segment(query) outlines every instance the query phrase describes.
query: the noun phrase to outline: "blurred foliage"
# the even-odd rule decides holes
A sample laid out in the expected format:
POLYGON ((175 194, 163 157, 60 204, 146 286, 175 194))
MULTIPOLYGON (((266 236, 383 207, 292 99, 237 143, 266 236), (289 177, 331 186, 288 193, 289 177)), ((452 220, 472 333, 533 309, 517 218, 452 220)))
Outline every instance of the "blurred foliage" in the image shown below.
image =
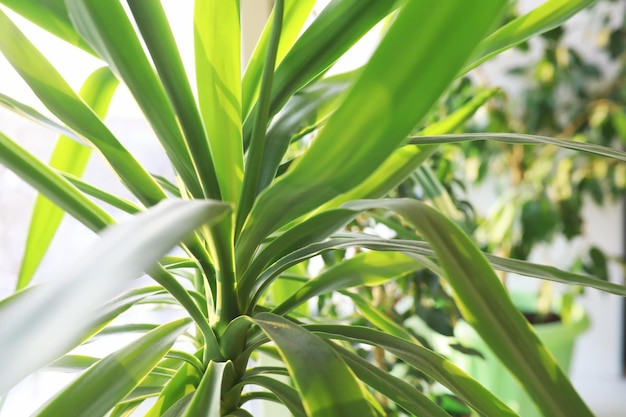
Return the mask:
MULTIPOLYGON (((499 83, 503 90, 486 104, 471 122, 463 128, 463 132, 502 132, 527 133, 624 148, 626 143, 626 8, 617 1, 601 0, 589 13, 583 29, 585 42, 572 42, 574 30, 581 30, 580 21, 545 33, 536 42, 523 44, 495 60, 499 73, 498 80, 491 80, 483 66, 457 82, 425 124, 440 120, 469 101, 480 91, 499 83), (512 54, 517 54, 523 64, 508 64, 512 54)), ((477 141, 441 147, 439 153, 433 157, 427 175, 434 175, 459 213, 458 224, 473 235, 485 250, 496 255, 526 260, 538 244, 549 243, 559 234, 569 241, 586 234, 582 211, 584 202, 589 200, 598 205, 614 202, 626 196, 626 164, 618 161, 546 146, 513 145, 488 141, 477 141), (481 218, 468 200, 468 192, 488 182, 487 186, 497 189, 497 198, 488 215, 481 218)), ((360 289, 361 295, 390 320, 403 327, 416 339, 429 347, 434 333, 452 337, 454 326, 460 315, 444 283, 432 271, 421 271, 396 282, 377 287, 360 289)), ((470 416, 470 410, 454 397, 439 393, 423 375, 394 358, 376 351, 360 349, 360 353, 381 368, 434 395, 452 416, 470 416)), ((574 260, 570 269, 608 280, 608 262, 618 254, 606 254, 598 247, 590 246, 587 253, 574 260)), ((368 325, 357 309, 345 309, 346 301, 327 296, 319 298, 318 309, 357 324, 368 325)), ((382 223, 398 237, 410 232, 392 218, 380 218, 376 221, 357 219, 351 226, 354 231, 377 233, 382 223)), ((428 190, 421 184, 419 171, 396 189, 396 196, 429 200, 428 190)), ((334 252, 323 256, 327 267, 350 254, 334 252)), ((481 353, 453 343, 451 348, 474 356, 481 353)), ((404 416, 400 409, 388 408, 388 416, 404 416)), ((580 293, 581 289, 573 289, 570 296, 580 293)))
MULTIPOLYGON (((480 68, 459 83, 441 111, 450 111, 461 101, 470 99, 480 87, 503 83, 503 92, 488 103, 465 131, 527 133, 561 138, 619 148, 626 146, 626 15, 626 7, 618 2, 605 0, 586 12, 587 16, 551 31, 501 57, 493 63, 507 73, 504 82, 490 80, 488 68, 480 68)), ((626 196, 626 164, 557 148, 504 144, 484 141, 468 142, 461 147, 445 147, 440 160, 433 167, 442 183, 447 185, 452 195, 460 193, 456 183, 476 187, 487 181, 498 190, 498 199, 487 217, 477 219, 475 236, 488 252, 520 259, 527 259, 538 244, 549 243, 559 235, 570 241, 586 233, 582 212, 584 202, 589 200, 598 205, 614 202, 626 196)), ((607 256, 598 247, 590 247, 587 254, 574 261, 570 268, 608 280, 607 256)))

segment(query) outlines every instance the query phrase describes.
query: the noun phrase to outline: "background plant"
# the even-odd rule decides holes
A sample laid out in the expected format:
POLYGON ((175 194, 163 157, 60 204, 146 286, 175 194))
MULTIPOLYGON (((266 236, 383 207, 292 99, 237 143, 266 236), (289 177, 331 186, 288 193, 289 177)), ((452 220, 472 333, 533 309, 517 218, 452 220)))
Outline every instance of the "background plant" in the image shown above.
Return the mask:
MULTIPOLYGON (((0 134, 0 160, 55 204, 37 203, 17 292, 0 302, 0 321, 11 324, 0 331, 0 393, 4 394, 23 377, 42 367, 80 371, 78 378, 38 410, 35 415, 129 415, 151 397, 146 415, 251 415, 244 407, 248 401, 267 400, 284 404, 294 416, 377 415, 384 413, 376 392, 413 415, 444 416, 446 411, 415 387, 375 367, 337 341, 370 345, 396 356, 448 388, 472 408, 485 415, 515 415, 505 405, 451 363, 425 348, 409 333, 369 309, 369 327, 338 324, 305 316, 297 308, 321 294, 342 291, 359 303, 360 298, 349 288, 376 285, 428 268, 445 277, 460 311, 502 358, 548 416, 592 415, 508 298, 490 265, 542 278, 587 285, 624 296, 621 286, 532 264, 483 255, 451 219, 419 201, 384 197, 434 153, 438 144, 477 138, 449 135, 493 93, 486 90, 446 118, 431 123, 426 114, 456 77, 501 51, 560 23, 590 2, 554 1, 496 30, 506 2, 499 0, 472 2, 457 1, 434 7, 425 1, 334 1, 299 35, 313 1, 279 1, 242 79, 240 65, 240 10, 238 2, 195 1, 194 17, 196 85, 192 89, 160 1, 94 2, 77 0, 28 2, 3 0, 4 4, 63 39, 99 57, 107 66, 93 74, 78 95, 9 19, 0 11, 0 50, 57 120, 2 95, 5 106, 63 133, 49 165, 39 161, 10 138, 0 134), (172 164, 175 176, 149 173, 102 121, 110 95, 119 80, 129 89, 172 164), (62 215, 58 207, 104 237, 91 251, 47 283, 28 285, 62 215), (322 77, 331 65, 376 23, 389 16, 389 25, 376 51, 362 69, 331 77, 322 77), (392 212, 419 234, 393 240, 347 231, 342 227, 358 216, 375 216, 392 212), (126 199, 85 183, 79 177, 92 149, 105 159, 134 198, 126 199), (134 332, 141 337, 104 358, 79 356, 70 349, 105 335, 134 332), (171 308, 183 317, 172 321, 118 325, 113 319, 140 304, 171 308), (356 247, 359 253, 310 277, 301 265, 319 254, 356 247), (122 291, 122 285, 145 270, 157 284, 122 291), (116 226, 101 201, 133 215, 132 220, 116 226), (281 366, 259 366, 253 361, 263 354, 280 358, 281 366), (183 253, 162 257, 179 240, 183 253), (293 292, 283 282, 301 282, 293 292), (290 384, 275 378, 289 375, 290 384)), ((608 148, 530 135, 484 134, 483 139, 555 144, 625 161, 624 153, 608 148)))

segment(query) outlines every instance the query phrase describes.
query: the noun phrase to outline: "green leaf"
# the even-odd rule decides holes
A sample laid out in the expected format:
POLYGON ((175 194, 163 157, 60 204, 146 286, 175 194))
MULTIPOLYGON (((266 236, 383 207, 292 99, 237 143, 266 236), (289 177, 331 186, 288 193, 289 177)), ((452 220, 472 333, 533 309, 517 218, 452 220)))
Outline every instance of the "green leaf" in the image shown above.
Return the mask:
POLYGON ((106 357, 90 368, 76 380, 34 414, 39 417, 51 416, 93 416, 104 415, 137 386, 142 379, 148 374, 165 354, 190 323, 190 319, 181 319, 161 326, 142 337, 129 345, 106 357))
POLYGON ((229 362, 213 362, 211 361, 207 367, 196 391, 183 416, 184 417, 220 416, 220 403, 222 383, 222 378, 226 367, 229 362))
POLYGON ((296 417, 307 417, 307 413, 305 411, 297 390, 286 384, 270 377, 259 375, 255 375, 244 379, 243 383, 247 385, 257 385, 267 389, 274 394, 281 403, 286 406, 292 415, 296 417))
POLYGON ((0 9, 0 50, 15 69, 48 109, 75 132, 98 148, 128 188, 145 204, 154 205, 166 196, 152 178, 130 153, 122 145, 98 117, 71 88, 58 72, 34 46, 4 13, 0 9))
POLYGON ((325 338, 344 340, 354 343, 364 343, 382 348, 440 383, 450 390, 475 409, 487 416, 517 416, 510 408, 462 370, 442 356, 416 344, 382 332, 369 328, 358 326, 328 325, 305 325, 306 329, 325 338))
POLYGON ((619 284, 608 282, 598 278, 581 274, 577 274, 562 270, 551 266, 535 264, 530 262, 512 259, 503 258, 488 254, 485 254, 488 260, 494 268, 502 271, 514 273, 530 277, 543 279, 559 283, 570 285, 580 285, 597 289, 609 293, 621 296, 626 298, 626 286, 619 284))
MULTIPOLYGON (((370 30, 373 26, 393 10, 400 3, 393 0, 333 0, 315 19, 293 45, 276 70, 269 113, 270 117, 276 114, 293 94, 324 72, 355 43, 370 30)), ((258 110, 254 107, 245 121, 243 128, 244 136, 244 147, 248 146, 253 127, 254 113, 258 110)))
POLYGON ((525 318, 512 303, 506 291, 485 257, 462 231, 448 219, 430 207, 415 200, 402 199, 390 200, 348 203, 352 208, 386 208, 400 215, 415 228, 433 246, 446 279, 452 288, 456 303, 466 321, 475 329, 503 363, 521 383, 544 414, 552 416, 592 416, 590 412, 552 356, 538 338, 525 318))
MULTIPOLYGON (((325 209, 337 207, 345 202, 358 199, 369 199, 382 197, 395 188, 420 166, 432 156, 437 149, 437 146, 424 145, 417 147, 402 147, 394 151, 386 161, 381 165, 364 181, 351 190, 333 199, 322 207, 325 209)), ((490 89, 479 93, 466 104, 444 119, 427 126, 419 135, 430 135, 452 133, 466 122, 494 95, 500 90, 490 89)))
POLYGON ((98 231, 115 222, 111 216, 85 196, 67 181, 46 165, 41 162, 6 136, 0 133, 0 163, 12 171, 59 207, 93 231, 98 231))
POLYGON ((71 138, 76 141, 84 144, 85 142, 81 139, 72 131, 68 128, 45 116, 33 108, 22 103, 12 98, 0 93, 0 105, 1 105, 17 114, 35 122, 40 125, 48 128, 58 133, 71 138))
MULTIPOLYGON (((215 199, 220 199, 221 194, 217 176, 206 132, 190 85, 168 21, 160 1, 156 0, 130 0, 128 3, 155 65, 166 93, 174 110, 178 122, 184 134, 195 170, 205 197, 215 199)), ((134 94, 146 92, 136 89, 134 94)), ((233 37, 236 32, 229 33, 229 38, 233 37)), ((219 154, 214 160, 219 161, 219 154)), ((162 107, 165 108, 165 102, 162 107)))
MULTIPOLYGON (((242 89, 243 93, 242 100, 242 115, 247 116, 253 103, 256 98, 260 84, 263 67, 267 53, 267 49, 272 25, 273 15, 271 15, 246 67, 242 82, 242 89)), ((277 52, 276 63, 279 64, 289 50, 300 33, 305 22, 315 4, 315 0, 286 0, 285 4, 284 21, 277 52)))
POLYGON ((242 110, 241 105, 241 68, 240 3, 236 1, 225 2, 220 0, 199 0, 194 2, 194 35, 195 57, 198 97, 214 160, 220 188, 224 200, 235 204, 239 202, 243 178, 242 110))
POLYGON ((446 134, 434 136, 418 136, 409 138, 408 144, 421 145, 466 142, 480 140, 494 140, 500 142, 514 144, 539 144, 554 145, 563 148, 591 153, 596 155, 603 156, 626 162, 626 152, 591 143, 579 142, 536 135, 508 133, 465 133, 461 134, 446 134))
POLYGON ((290 221, 316 208, 330 199, 355 187, 388 157, 415 127, 439 96, 454 78, 458 70, 498 16, 506 2, 500 0, 484 1, 480 10, 463 0, 455 0, 433 9, 431 2, 415 0, 409 2, 401 9, 371 58, 361 72, 342 104, 330 118, 306 153, 292 169, 260 195, 247 220, 238 243, 238 256, 248 259, 259 243, 271 232, 290 221), (405 42, 409 38, 420 38, 420 42, 405 42), (403 54, 396 53, 402 44, 403 54))
MULTIPOLYGON (((188 364, 184 364, 176 373, 164 387, 159 397, 156 402, 146 413, 144 417, 159 417, 163 415, 172 408, 182 399, 186 396, 193 393, 200 382, 201 375, 197 372, 196 368, 188 364)), ((188 398, 191 400, 191 396, 188 398)))
POLYGON ((516 18, 500 28, 483 40, 479 46, 477 55, 472 60, 471 64, 466 67, 462 72, 464 73, 476 67, 487 60, 505 50, 515 45, 523 42, 534 36, 544 33, 561 25, 575 14, 596 2, 596 0, 548 0, 530 12, 522 16, 516 18))
POLYGON ((193 299, 189 291, 170 273, 161 266, 159 264, 150 271, 150 276, 171 294, 187 312, 197 325, 200 331, 204 337, 207 348, 205 353, 209 359, 217 359, 221 358, 221 354, 216 336, 209 324, 207 319, 198 305, 193 299))
POLYGON ((355 373, 359 379, 379 393, 385 396, 413 415, 428 417, 449 417, 449 414, 438 406, 425 395, 422 391, 402 380, 382 370, 350 351, 337 345, 332 345, 333 348, 340 353, 348 365, 355 373))
POLYGON ((348 415, 371 416, 375 415, 366 398, 362 388, 355 376, 345 363, 333 349, 317 337, 286 319, 269 313, 259 313, 253 320, 263 331, 267 336, 275 342, 299 393, 308 416, 342 417, 348 415))
POLYGON ((90 196, 91 196, 116 208, 130 214, 135 214, 143 210, 139 205, 115 195, 107 192, 91 184, 85 182, 78 178, 66 173, 61 172, 62 177, 67 180, 79 190, 90 196))
POLYGON ((94 320, 101 316, 99 309, 106 300, 117 294, 127 281, 140 275, 143 271, 152 267, 157 260, 193 230, 204 223, 217 221, 229 211, 229 206, 209 201, 169 201, 145 213, 140 214, 127 223, 110 228, 102 234, 102 238, 86 254, 70 263, 49 283, 18 292, 16 296, 0 302, 0 322, 4 323, 0 330, 0 367, 3 371, 3 377, 0 381, 0 396, 28 374, 59 357, 78 344, 92 329, 94 320))
POLYGON ((52 363, 45 368, 48 370, 59 372, 72 372, 83 371, 99 361, 100 358, 91 357, 82 355, 65 355, 52 363))
POLYGON ((242 192, 237 215, 236 231, 239 231, 260 191, 259 178, 264 161, 266 137, 266 131, 269 118, 269 109, 278 45, 282 28, 284 9, 284 0, 275 0, 271 31, 267 50, 267 54, 263 70, 259 94, 255 111, 250 117, 252 121, 252 128, 246 162, 242 192))
POLYGON ((132 402, 121 403, 112 409, 108 417, 131 417, 133 413, 141 404, 144 400, 140 400, 132 402))
POLYGON ((355 71, 322 79, 304 88, 293 95, 273 121, 267 132, 267 137, 264 151, 263 162, 259 176, 259 191, 265 189, 274 179, 290 143, 295 136, 311 130, 316 127, 331 113, 335 110, 343 94, 356 78, 355 71))
POLYGON ((98 54, 125 83, 153 128, 174 167, 194 197, 203 197, 203 193, 194 169, 194 166, 171 104, 161 84, 148 60, 135 31, 119 0, 112 0, 107 2, 78 0, 65 0, 71 18, 77 30, 98 54))
POLYGON ((190 402, 193 397, 193 393, 191 393, 186 395, 179 400, 162 415, 162 417, 180 417, 188 406, 190 402))
POLYGON ((341 293, 350 298, 361 313, 361 315, 375 327, 387 333, 411 342, 417 342, 414 336, 404 327, 396 322, 383 311, 382 311, 374 305, 368 300, 358 294, 346 291, 341 293))
MULTIPOLYGON (((36 200, 27 237, 26 247, 18 275, 17 288, 18 290, 28 285, 47 250, 63 218, 64 211, 39 193, 36 200)), ((86 81, 81 91, 81 96, 100 118, 104 118, 114 92, 118 84, 117 80, 107 68, 102 68, 95 71, 86 81)), ((83 173, 91 154, 91 149, 65 136, 60 136, 50 161, 50 167, 80 177, 83 173)))
POLYGON ((454 220, 457 224, 461 223, 463 214, 455 204, 451 196, 429 166, 421 165, 413 174, 414 179, 421 188, 423 192, 423 201, 427 201, 434 207, 448 217, 454 220))
POLYGON ((283 315, 311 298, 322 294, 362 285, 367 286, 379 285, 392 279, 398 278, 420 269, 421 265, 412 258, 400 253, 392 252, 364 252, 357 255, 333 266, 307 282, 290 297, 271 311, 275 314, 283 315))
MULTIPOLYGON (((323 212, 289 228, 285 232, 269 243, 255 257, 250 265, 242 275, 238 285, 240 289, 239 294, 242 299, 250 296, 250 289, 265 267, 283 257, 288 255, 294 251, 304 247, 309 244, 321 241, 325 239, 347 224, 347 223, 358 214, 352 210, 338 209, 323 212)), ((246 304, 242 300, 242 305, 246 304)))
POLYGON ((84 41, 76 31, 70 20, 64 0, 31 0, 27 1, 17 0, 0 0, 1 3, 37 25, 67 42, 93 54, 91 47, 84 41))

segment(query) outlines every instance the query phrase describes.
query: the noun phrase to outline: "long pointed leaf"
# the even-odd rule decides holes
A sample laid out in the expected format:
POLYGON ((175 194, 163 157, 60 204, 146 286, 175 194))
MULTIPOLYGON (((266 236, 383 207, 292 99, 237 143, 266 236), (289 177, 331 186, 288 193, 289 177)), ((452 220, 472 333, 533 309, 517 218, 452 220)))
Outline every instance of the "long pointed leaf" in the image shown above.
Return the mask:
POLYGON ((55 279, 30 291, 16 293, 22 295, 0 304, 0 322, 4 323, 0 330, 0 367, 4 374, 0 381, 0 395, 4 393, 25 376, 64 354, 91 331, 90 324, 98 315, 98 307, 118 292, 127 280, 139 276, 144 270, 149 268, 174 245, 203 223, 218 220, 228 212, 229 207, 221 203, 211 202, 168 201, 126 223, 115 226, 103 233, 103 238, 86 254, 71 264, 55 279))
POLYGON ((356 78, 356 72, 350 72, 326 78, 304 88, 291 97, 279 114, 275 117, 267 133, 267 138, 263 158, 263 163, 259 176, 259 191, 265 189, 274 179, 290 143, 294 136, 315 127, 331 113, 335 110, 343 94, 356 78))
MULTIPOLYGON (((402 182, 437 150, 437 146, 424 145, 415 148, 407 147, 402 147, 398 149, 364 181, 352 190, 337 197, 325 204, 323 209, 336 207, 345 202, 357 199, 367 199, 383 197, 402 182)), ((497 93, 498 89, 489 89, 478 94, 469 102, 444 119, 427 126, 419 135, 430 135, 451 133, 463 126, 487 101, 497 93)))
POLYGON ((215 416, 220 415, 220 405, 222 382, 224 371, 228 362, 210 362, 192 399, 183 416, 184 417, 192 417, 215 416))
POLYGON ((14 142, 0 132, 0 164, 4 165, 54 203, 92 230, 98 231, 115 222, 111 216, 86 197, 67 181, 14 142))
MULTIPOLYGON (((293 93, 307 84, 325 71, 357 41, 389 13, 400 3, 393 0, 333 0, 320 14, 295 43, 276 70, 276 73, 269 113, 270 117, 277 113, 293 93)), ((255 105, 246 119, 243 127, 244 147, 247 148, 252 132, 254 118, 254 113, 258 110, 255 105)))
POLYGON ((449 417, 449 414, 438 406, 417 388, 398 378, 393 376, 377 367, 350 351, 337 345, 332 345, 334 349, 338 351, 346 362, 355 373, 363 382, 390 399, 409 412, 416 416, 431 417, 449 417))
POLYGON ((335 265, 323 272, 318 276, 308 281, 303 285, 291 296, 271 311, 275 314, 283 315, 301 304, 318 295, 362 285, 367 286, 379 285, 389 280, 403 276, 420 269, 421 265, 412 258, 400 253, 390 252, 364 252, 335 265))
POLYGON ((91 109, 79 97, 50 63, 34 46, 8 17, 0 9, 0 50, 47 108, 70 128, 97 147, 126 185, 143 203, 153 205, 165 197, 164 193, 152 178, 130 153, 122 145, 91 109))
POLYGON ((364 393, 355 376, 335 351, 317 337, 286 319, 269 313, 262 313, 255 316, 253 320, 263 331, 267 336, 275 342, 301 396, 303 404, 308 416, 313 417, 343 417, 347 415, 364 416, 374 416, 375 414, 365 398, 364 393))
POLYGON ((88 52, 93 54, 91 47, 81 38, 74 28, 70 20, 64 0, 31 0, 27 1, 19 0, 0 0, 0 3, 10 8, 14 11, 51 33, 68 42, 73 45, 77 46, 88 52))
MULTIPOLYGON (((242 82, 242 113, 244 117, 248 115, 250 109, 257 95, 260 84, 263 65, 267 52, 267 47, 271 30, 273 17, 271 15, 249 61, 244 74, 242 82)), ((280 63, 293 44, 300 32, 315 3, 315 0, 285 0, 285 12, 284 23, 277 52, 276 63, 280 63)))
MULTIPOLYGON (((156 0, 129 0, 129 5, 148 48, 164 87, 166 93, 170 100, 185 137, 194 166, 205 197, 219 199, 221 195, 220 189, 224 188, 218 182, 214 160, 218 163, 220 156, 212 156, 206 132, 190 85, 168 21, 160 1, 156 0)), ((228 37, 234 37, 232 32, 228 37)), ((218 172, 222 169, 218 166, 218 172)))
POLYGON ((508 406, 492 394, 465 372, 439 354, 435 353, 430 350, 418 345, 388 334, 369 328, 358 326, 326 325, 307 325, 306 328, 322 337, 364 343, 379 347, 398 357, 417 369, 423 372, 449 389, 477 410, 487 416, 508 416, 512 417, 517 415, 508 406))
MULTIPOLYGON (((63 217, 64 212, 50 200, 39 194, 36 200, 28 233, 26 247, 18 275, 17 290, 24 288, 30 281, 49 246, 63 217)), ((101 68, 93 73, 87 80, 81 90, 81 96, 100 118, 104 118, 113 94, 118 84, 117 80, 107 68, 101 68)), ((50 167, 80 177, 83 173, 91 154, 91 149, 65 136, 60 136, 50 161, 50 167)))
POLYGON ((128 17, 119 0, 101 1, 65 0, 71 18, 78 31, 90 44, 102 59, 108 63, 112 71, 119 75, 128 87, 151 125, 179 175, 194 196, 202 197, 203 193, 194 169, 193 163, 179 125, 176 120, 171 103, 168 99, 163 87, 150 64, 128 17))
POLYGON ((69 137, 78 142, 84 144, 85 142, 81 139, 72 131, 68 128, 49 118, 33 108, 10 97, 0 93, 0 105, 1 105, 19 115, 29 119, 42 126, 49 128, 59 134, 69 137))
POLYGON ((225 201, 237 204, 240 197, 243 178, 242 112, 241 105, 241 70, 240 5, 239 1, 227 2, 219 0, 197 0, 194 4, 194 37, 196 72, 198 97, 201 111, 207 131, 221 192, 225 201))
POLYGON ((598 0, 548 0, 528 13, 513 20, 500 28, 489 36, 480 44, 477 56, 473 59, 471 64, 462 71, 466 72, 477 66, 503 51, 532 37, 548 31, 559 26, 581 10, 588 7, 598 0))
POLYGON ((357 185, 385 160, 415 127, 434 102, 453 79, 472 51, 499 15, 506 2, 500 0, 484 1, 480 10, 463 0, 456 0, 434 8, 429 2, 414 0, 407 3, 399 12, 395 20, 340 107, 329 119, 308 151, 294 167, 271 187, 261 194, 241 234, 238 255, 247 259, 268 233, 357 185), (408 37, 420 38, 420 42, 406 43, 408 37), (403 46, 403 54, 397 54, 399 44, 403 46))
POLYGON ((136 341, 101 360, 97 364, 90 368, 75 381, 37 411, 34 415, 40 417, 54 417, 61 416, 90 417, 103 415, 112 408, 138 385, 141 380, 157 365, 183 331, 188 327, 190 320, 186 319, 181 319, 158 327, 136 341))
POLYGON ((508 133, 464 133, 462 134, 445 134, 434 136, 418 136, 409 138, 408 143, 418 145, 431 144, 454 143, 481 140, 492 140, 505 143, 516 144, 536 144, 553 145, 567 149, 587 152, 597 155, 611 158, 626 162, 626 152, 604 146, 588 143, 536 135, 508 133))
POLYGON ((302 404, 302 402, 296 390, 290 386, 273 378, 260 375, 255 375, 245 379, 243 382, 247 385, 253 384, 263 387, 274 393, 279 401, 288 408, 292 415, 296 417, 307 417, 307 415, 302 404))
POLYGON ((271 92, 273 83, 276 57, 284 16, 284 0, 275 0, 272 28, 268 44, 267 54, 263 70, 258 102, 251 117, 252 121, 252 128, 245 168, 244 178, 236 225, 236 230, 238 233, 260 191, 259 177, 264 161, 266 133, 269 117, 271 92))
POLYGON ((164 387, 159 397, 153 406, 145 413, 144 417, 159 417, 163 415, 180 400, 187 395, 193 393, 200 382, 201 376, 193 366, 186 364, 182 366, 164 387))
POLYGON ((353 207, 387 208, 399 214, 417 230, 431 244, 437 255, 447 280, 453 289, 456 303, 466 321, 472 325, 494 352, 521 383, 545 415, 556 416, 592 416, 591 412, 576 391, 551 354, 541 342, 526 319, 512 303, 506 291, 485 257, 462 231, 448 219, 424 203, 409 199, 391 200, 376 202, 356 202, 347 204, 353 207))

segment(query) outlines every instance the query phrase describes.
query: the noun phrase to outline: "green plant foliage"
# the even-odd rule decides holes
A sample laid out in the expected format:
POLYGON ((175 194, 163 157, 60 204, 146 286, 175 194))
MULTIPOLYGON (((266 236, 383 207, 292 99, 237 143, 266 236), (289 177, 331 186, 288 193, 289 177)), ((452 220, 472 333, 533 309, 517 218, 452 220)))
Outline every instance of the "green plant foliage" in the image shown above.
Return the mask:
MULTIPOLYGON (((45 239, 29 239, 19 291, 0 301, 0 332, 1 397, 28 375, 44 367, 77 373, 76 382, 61 389, 36 415, 131 416, 142 410, 149 416, 252 416, 250 404, 279 403, 294 416, 378 416, 392 409, 403 415, 440 416, 469 412, 501 416, 517 415, 476 381, 423 344, 418 334, 377 309, 384 302, 366 297, 391 281, 439 294, 439 302, 429 310, 429 324, 449 332, 448 313, 460 314, 473 325, 518 379, 547 417, 589 416, 593 415, 511 302, 493 267, 544 279, 593 287, 624 296, 626 288, 584 275, 484 254, 467 234, 472 230, 454 195, 440 185, 429 161, 446 162, 448 148, 480 139, 529 144, 541 149, 547 144, 601 155, 608 164, 623 165, 626 154, 604 143, 591 145, 542 136, 489 131, 473 135, 458 131, 499 90, 488 87, 460 99, 452 89, 461 73, 505 49, 557 26, 590 2, 550 2, 549 14, 544 6, 503 26, 506 0, 429 2, 422 0, 333 0, 317 15, 310 15, 313 1, 277 0, 247 69, 241 66, 241 6, 238 1, 196 0, 189 26, 194 35, 194 74, 187 72, 166 13, 158 0, 101 1, 75 0, 24 3, 0 0, 5 5, 49 32, 100 58, 106 65, 79 95, 0 8, 0 50, 58 121, 11 97, 0 96, 0 104, 65 136, 50 164, 41 162, 11 138, 0 133, 0 160, 58 208, 102 236, 93 249, 48 283, 29 284, 57 228, 39 226, 53 208, 37 209, 31 224, 45 239), (104 119, 112 88, 118 81, 130 91, 175 173, 149 173, 123 143, 131 139, 112 132, 104 119), (82 167, 69 164, 76 149, 97 150, 130 193, 128 198, 82 181, 82 167), (363 67, 345 74, 326 75, 332 65, 379 22, 385 22, 377 47, 363 67), (360 326, 339 325, 324 300, 344 294, 361 311, 360 326), (138 338, 103 357, 87 356, 71 351, 95 340, 132 334, 138 338), (405 363, 415 378, 384 372, 364 359, 370 353, 394 356, 405 363), (428 185, 427 198, 436 209, 414 200, 394 198, 406 178, 428 185), (118 323, 117 317, 147 306, 168 314, 144 322, 118 323), (400 234, 396 240, 354 231, 352 224, 385 224, 400 234), (123 293, 123 286, 143 272, 155 282, 132 282, 139 287, 123 293), (104 202, 126 212, 123 225, 104 209, 104 202), (454 103, 450 112, 439 112, 441 97, 454 103), (451 392, 439 397, 432 388, 439 383, 451 392), (318 255, 325 261, 320 271, 314 269, 318 255), (269 355, 279 364, 270 366, 263 362, 269 355), (176 244, 179 252, 163 257, 176 244)), ((521 218, 531 218, 547 204, 543 200, 525 207, 521 218)), ((603 257, 593 253, 593 272, 602 273, 603 257)), ((552 229, 528 230, 535 236, 548 237, 552 229)), ((623 127, 623 117, 613 112, 614 125, 623 127)))

